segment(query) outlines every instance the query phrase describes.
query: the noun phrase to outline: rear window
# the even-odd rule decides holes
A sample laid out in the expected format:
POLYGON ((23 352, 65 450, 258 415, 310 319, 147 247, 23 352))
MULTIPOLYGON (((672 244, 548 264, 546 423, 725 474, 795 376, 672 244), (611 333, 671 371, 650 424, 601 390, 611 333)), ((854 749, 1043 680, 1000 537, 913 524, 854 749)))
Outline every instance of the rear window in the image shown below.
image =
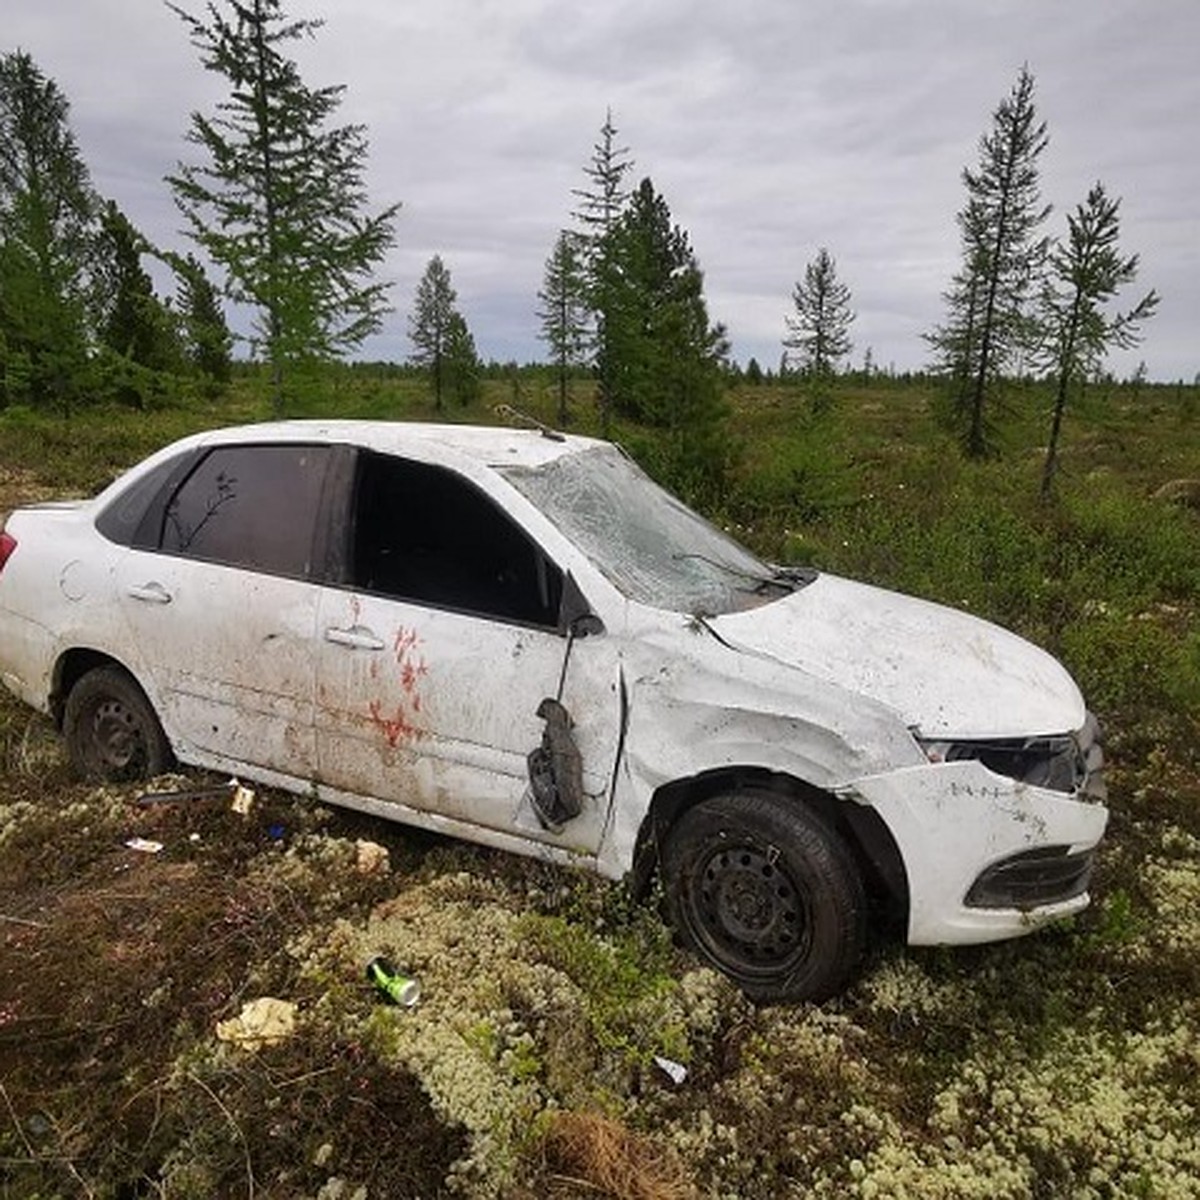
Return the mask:
POLYGON ((120 492, 103 510, 95 521, 95 528, 110 541, 127 546, 136 544, 139 528, 150 509, 176 473, 181 473, 189 459, 194 458, 194 454, 172 456, 137 478, 120 492))

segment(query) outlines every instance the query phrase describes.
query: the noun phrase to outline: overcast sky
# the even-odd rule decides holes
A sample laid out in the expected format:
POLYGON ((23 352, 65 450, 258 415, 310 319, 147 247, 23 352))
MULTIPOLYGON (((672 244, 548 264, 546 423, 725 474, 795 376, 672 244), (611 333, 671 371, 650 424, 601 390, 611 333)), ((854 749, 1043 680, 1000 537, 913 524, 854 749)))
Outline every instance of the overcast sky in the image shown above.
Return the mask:
MULTIPOLYGON (((376 208, 401 200, 397 243, 385 266, 396 310, 364 354, 393 360, 408 356, 407 317, 417 282, 432 254, 444 257, 481 355, 499 360, 544 358, 535 311, 547 254, 568 216, 608 106, 634 161, 633 182, 649 174, 685 230, 704 271, 710 314, 727 325, 737 359, 776 365, 792 288, 820 246, 828 247, 854 300, 854 365, 869 346, 879 366, 916 369, 928 361, 921 335, 945 316, 941 295, 960 259, 954 215, 964 202, 961 169, 977 163, 979 138, 1025 62, 1036 78, 1036 103, 1051 138, 1041 162, 1044 199, 1055 206, 1048 229, 1057 235, 1094 180, 1122 199, 1122 250, 1141 254, 1141 273, 1126 302, 1153 286, 1163 299, 1140 348, 1109 359, 1122 376, 1144 359, 1152 379, 1193 379, 1200 367, 1200 0, 430 0, 291 0, 288 15, 326 19, 314 41, 292 44, 308 85, 347 84, 339 121, 366 123, 370 140, 369 178, 376 208)), ((183 140, 193 110, 212 111, 223 81, 203 71, 179 18, 157 0, 3 0, 0 51, 24 48, 68 96, 74 130, 96 186, 160 246, 186 248, 163 176, 194 151, 183 140)))

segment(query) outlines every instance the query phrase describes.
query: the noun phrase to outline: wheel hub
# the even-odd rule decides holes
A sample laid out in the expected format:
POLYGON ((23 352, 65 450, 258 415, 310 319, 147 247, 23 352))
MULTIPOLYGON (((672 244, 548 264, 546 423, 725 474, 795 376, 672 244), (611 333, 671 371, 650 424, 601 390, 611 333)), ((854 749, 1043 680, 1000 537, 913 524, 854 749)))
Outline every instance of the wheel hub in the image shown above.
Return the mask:
POLYGON ((760 932, 771 920, 771 896, 765 892, 762 880, 749 871, 740 870, 723 879, 718 890, 717 903, 726 924, 741 926, 748 934, 760 932))
POLYGON ((115 701, 110 701, 97 708, 94 725, 95 743, 103 758, 110 767, 121 769, 127 767, 139 752, 139 732, 136 720, 125 706, 115 701))
POLYGON ((775 851, 756 846, 724 848, 711 855, 701 876, 697 899, 699 913, 710 937, 723 946, 760 963, 778 961, 795 953, 804 937, 804 911, 800 896, 775 851))

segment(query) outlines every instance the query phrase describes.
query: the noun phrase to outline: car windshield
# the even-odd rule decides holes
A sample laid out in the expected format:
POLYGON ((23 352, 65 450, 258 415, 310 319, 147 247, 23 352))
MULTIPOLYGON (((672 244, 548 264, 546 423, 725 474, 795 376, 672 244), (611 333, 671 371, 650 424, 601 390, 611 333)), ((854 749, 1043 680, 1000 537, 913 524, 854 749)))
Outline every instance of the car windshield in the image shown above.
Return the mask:
POLYGON ((751 608, 793 590, 805 577, 775 569, 765 564, 652 481, 615 446, 596 446, 537 467, 501 466, 499 471, 577 545, 618 589, 633 600, 659 608, 708 616, 751 608))

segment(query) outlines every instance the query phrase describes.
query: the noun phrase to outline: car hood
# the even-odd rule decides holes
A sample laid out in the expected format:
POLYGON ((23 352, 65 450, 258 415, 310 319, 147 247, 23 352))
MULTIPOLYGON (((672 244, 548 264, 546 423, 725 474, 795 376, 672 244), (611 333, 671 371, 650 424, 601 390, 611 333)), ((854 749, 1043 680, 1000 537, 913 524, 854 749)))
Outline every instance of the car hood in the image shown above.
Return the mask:
POLYGON ((1075 681, 1051 655, 1012 633, 983 620, 934 603, 824 574, 788 597, 749 611, 717 617, 707 623, 734 650, 773 660, 887 705, 922 737, 999 738, 1061 733, 1081 728, 1087 713, 1075 681))

